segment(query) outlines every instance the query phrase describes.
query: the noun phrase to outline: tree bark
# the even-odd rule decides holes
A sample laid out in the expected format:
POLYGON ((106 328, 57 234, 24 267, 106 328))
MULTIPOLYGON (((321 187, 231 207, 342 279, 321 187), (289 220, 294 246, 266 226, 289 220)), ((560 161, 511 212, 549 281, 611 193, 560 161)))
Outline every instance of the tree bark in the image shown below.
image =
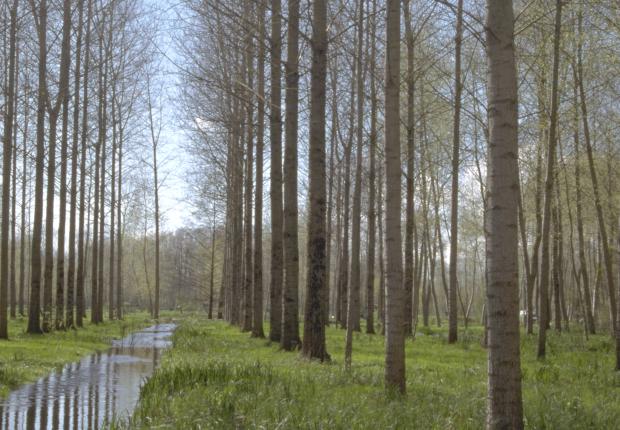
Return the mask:
POLYGON ((208 318, 213 320, 213 311, 214 289, 214 281, 215 259, 216 232, 216 206, 214 202, 213 207, 213 216, 211 236, 211 251, 210 262, 209 285, 209 299, 208 318))
POLYGON ((158 156, 159 135, 155 130, 152 100, 150 84, 148 88, 149 94, 149 120, 151 136, 152 150, 152 165, 154 185, 154 202, 155 206, 154 210, 155 232, 155 289, 154 296, 153 319, 159 320, 160 296, 160 213, 159 190, 159 176, 157 156, 158 156))
POLYGON ((17 13, 18 1, 14 0, 10 12, 9 61, 8 79, 9 79, 6 113, 4 120, 3 153, 2 202, 2 212, 0 258, 0 338, 8 340, 8 322, 7 311, 8 307, 9 255, 9 228, 11 224, 10 214, 11 204, 11 167, 13 155, 13 132, 15 108, 15 75, 16 65, 17 13))
MULTIPOLYGON (((92 229, 93 233, 92 238, 91 277, 91 323, 95 324, 99 323, 98 310, 99 290, 102 286, 99 283, 98 271, 100 246, 99 245, 99 232, 100 192, 102 179, 101 164, 102 154, 105 141, 105 130, 103 126, 104 107, 104 91, 105 87, 104 80, 103 41, 99 39, 98 47, 99 57, 98 80, 98 115, 97 119, 98 125, 98 133, 95 151, 95 166, 94 193, 94 203, 92 229)), ((102 26, 105 26, 105 14, 102 19, 102 26)))
MULTIPOLYGON (((253 35, 252 31, 248 31, 244 61, 244 71, 246 88, 245 92, 247 135, 246 139, 245 181, 244 186, 245 190, 244 211, 244 268, 243 295, 242 299, 243 307, 243 312, 242 331, 247 332, 251 331, 252 327, 252 295, 253 273, 252 224, 253 171, 254 131, 254 99, 253 95, 254 87, 254 72, 253 68, 254 56, 253 35)), ((245 9, 245 13, 248 18, 253 16, 253 8, 250 1, 246 1, 245 9)))
POLYGON ((386 33, 385 132, 386 206, 386 231, 385 244, 387 252, 386 332, 385 383, 387 389, 405 393, 405 362, 403 304, 401 214, 401 184, 400 125, 399 93, 400 83, 400 0, 387 0, 386 33))
POLYGON ((489 142, 486 219, 487 247, 487 279, 488 363, 488 403, 486 425, 487 429, 520 429, 524 428, 521 389, 520 350, 518 308, 519 303, 518 270, 517 192, 518 188, 518 118, 517 83, 514 41, 514 16, 512 0, 487 0, 486 43, 488 66, 489 142))
POLYGON ((406 198, 405 250, 404 255, 404 292, 405 296, 404 313, 405 334, 410 336, 413 332, 413 310, 414 260, 414 249, 416 245, 414 241, 415 217, 414 197, 415 175, 414 169, 415 163, 415 87, 414 64, 414 38, 411 13, 411 0, 406 0, 403 5, 404 12, 407 52, 407 121, 406 125, 407 139, 406 198))
POLYGON ((71 41, 71 0, 66 0, 63 2, 64 16, 63 20, 62 57, 60 91, 61 91, 59 107, 62 107, 61 155, 59 212, 58 243, 57 247, 56 278, 56 308, 55 325, 56 329, 61 329, 65 327, 65 251, 66 214, 67 200, 67 176, 68 142, 69 100, 69 76, 71 41))
POLYGON ((329 360, 325 340, 325 314, 329 310, 325 308, 324 297, 327 286, 326 246, 326 145, 325 141, 326 117, 327 22, 327 6, 325 0, 315 0, 313 4, 313 31, 311 44, 312 56, 310 106, 309 191, 308 228, 307 255, 308 255, 306 297, 305 305, 303 346, 302 353, 305 357, 322 361, 329 360))
POLYGON ((298 315, 298 300, 299 266, 298 232, 297 175, 298 166, 297 153, 298 113, 299 106, 298 97, 299 73, 298 69, 299 47, 299 38, 300 0, 289 0, 288 30, 286 72, 286 93, 285 100, 286 112, 285 135, 284 184, 284 229, 283 233, 284 259, 284 277, 281 348, 288 351, 296 349, 300 346, 298 315))
POLYGON ((123 318, 123 263, 123 230, 122 207, 122 200, 123 196, 122 192, 123 174, 123 163, 123 150, 124 126, 120 126, 119 132, 118 155, 118 183, 117 206, 117 250, 116 273, 116 305, 117 319, 122 320, 123 318))
POLYGON ((115 243, 116 235, 115 237, 116 195, 116 157, 118 144, 117 117, 116 102, 115 104, 116 94, 116 81, 112 85, 111 113, 112 119, 112 152, 110 186, 110 217, 109 250, 109 258, 108 301, 108 318, 110 321, 116 318, 115 310, 115 257, 116 247, 115 243))
POLYGON ((451 225, 450 248, 449 283, 449 328, 448 343, 456 343, 458 336, 457 288, 458 288, 457 270, 458 262, 458 203, 459 181, 460 157, 460 125, 462 94, 461 67, 461 57, 463 30, 463 0, 458 0, 457 5, 457 16, 455 46, 455 88, 454 111, 453 137, 452 158, 452 179, 451 202, 451 225))
POLYGON ((368 203, 368 242, 366 292, 367 300, 367 311, 366 334, 375 334, 374 320, 375 304, 375 263, 376 257, 375 253, 376 247, 376 167, 377 133, 377 109, 376 72, 376 26, 377 0, 372 0, 372 8, 370 38, 371 49, 370 54, 370 97, 371 101, 370 124, 369 149, 369 163, 368 186, 369 190, 368 203))
MULTIPOLYGON (((27 144, 29 135, 28 134, 30 118, 30 103, 24 96, 24 123, 23 132, 22 171, 21 206, 20 237, 20 268, 18 302, 19 316, 25 316, 26 272, 26 244, 28 235, 26 220, 26 210, 27 206, 30 202, 27 203, 26 191, 28 186, 28 151, 27 144)), ((29 92, 29 86, 27 81, 24 90, 25 93, 29 92)))
POLYGON ((363 156, 364 94, 364 69, 363 55, 364 37, 364 0, 360 0, 358 4, 357 39, 356 69, 357 99, 356 149, 356 168, 353 200, 351 242, 351 277, 349 285, 347 301, 347 326, 345 346, 345 366, 350 369, 352 354, 352 341, 353 331, 360 331, 360 295, 361 269, 360 265, 361 231, 361 204, 363 156))
MULTIPOLYGON (((11 196, 11 223, 10 268, 9 282, 10 304, 10 317, 14 320, 17 316, 17 301, 16 278, 16 235, 17 215, 16 211, 17 195, 17 133, 18 129, 17 122, 17 115, 13 115, 12 146, 12 180, 11 185, 12 189, 11 196)), ((14 112, 17 112, 19 85, 19 48, 16 43, 15 49, 14 92, 14 112)))
MULTIPOLYGON (((590 135, 589 123, 585 90, 583 82, 583 71, 581 41, 578 45, 577 64, 578 85, 580 98, 581 115, 583 124, 584 139, 586 146, 586 152, 593 190, 596 211, 605 268, 609 295, 610 311, 613 327, 615 332, 616 344, 618 353, 617 358, 617 366, 616 370, 620 370, 620 324, 617 323, 617 307, 615 283, 615 276, 613 269, 612 255, 610 250, 607 232, 600 194, 597 175, 594 163, 593 150, 590 135)), ((579 38, 582 34, 581 29, 581 14, 579 14, 579 38)))
POLYGON ((263 321, 263 249, 262 241, 263 231, 263 209, 264 133, 265 109, 265 13, 266 4, 265 0, 261 0, 258 9, 259 38, 258 45, 258 72, 257 121, 256 152, 256 181, 254 219, 254 258, 253 287, 253 310, 252 337, 264 338, 263 321))
POLYGON ((552 84, 552 101, 547 160, 547 173, 545 187, 545 197, 543 217, 540 292, 540 298, 541 302, 540 309, 539 332, 537 356, 542 359, 546 354, 546 334, 547 326, 550 320, 549 287, 551 226, 552 216, 552 199, 554 199, 554 187, 556 171, 556 157, 558 110, 559 98, 558 94, 560 39, 561 35, 562 0, 556 0, 554 45, 554 58, 552 84))
MULTIPOLYGON (((344 177, 343 181, 344 193, 342 205, 343 205, 342 236, 338 284, 339 293, 340 317, 339 322, 343 328, 346 328, 347 320, 349 278, 350 274, 349 269, 349 236, 349 231, 351 208, 350 209, 351 173, 351 161, 353 138, 355 95, 355 79, 351 79, 350 106, 349 122, 350 126, 349 131, 348 141, 343 143, 344 147, 344 177)), ((355 71, 355 67, 352 67, 352 76, 356 76, 355 71)))
POLYGON ((37 109, 36 144, 34 207, 31 260, 31 283, 29 305, 29 315, 27 333, 32 334, 42 334, 41 323, 41 304, 40 300, 41 292, 41 252, 43 213, 43 190, 45 155, 45 121, 47 90, 46 82, 47 64, 47 0, 40 0, 38 13, 34 2, 32 2, 33 15, 38 16, 38 22, 37 29, 39 50, 38 57, 38 86, 37 109))
POLYGON ((281 107, 281 47, 282 43, 281 28, 281 0, 271 0, 271 59, 270 130, 271 164, 270 184, 271 192, 270 196, 271 210, 271 265, 270 270, 271 274, 270 289, 270 326, 269 339, 274 342, 279 342, 281 338, 282 322, 283 252, 283 224, 282 179, 282 132, 281 107))
POLYGON ((69 246, 67 280, 67 299, 66 314, 65 318, 66 328, 74 328, 75 324, 74 311, 76 300, 75 302, 76 256, 76 220, 78 200, 77 190, 78 174, 77 170, 79 153, 79 124, 80 114, 81 56, 84 13, 84 2, 80 2, 78 6, 78 22, 76 44, 76 52, 74 82, 73 124, 72 133, 71 166, 70 203, 69 230, 68 247, 69 246))
POLYGON ((596 334, 595 322, 592 310, 592 298, 588 273, 587 261, 585 251, 584 226, 583 227, 582 203, 580 149, 579 134, 580 130, 579 119, 578 80, 577 69, 575 63, 572 63, 573 68, 574 88, 573 94, 574 106, 574 130, 573 137, 574 141, 575 175, 575 196, 578 240, 579 268, 578 273, 582 280, 584 295, 583 299, 584 303, 586 331, 591 334, 596 334))
POLYGON ((88 3, 86 25, 86 37, 84 49, 85 52, 83 78, 84 83, 82 101, 82 119, 80 143, 81 148, 80 157, 80 172, 79 201, 77 257, 76 292, 76 323, 77 327, 83 327, 83 317, 85 313, 85 279, 87 262, 85 256, 85 243, 87 239, 85 235, 85 227, 88 220, 85 220, 86 207, 90 208, 90 197, 86 201, 86 157, 88 150, 88 117, 89 95, 90 48, 91 42, 92 4, 93 0, 89 0, 88 3))

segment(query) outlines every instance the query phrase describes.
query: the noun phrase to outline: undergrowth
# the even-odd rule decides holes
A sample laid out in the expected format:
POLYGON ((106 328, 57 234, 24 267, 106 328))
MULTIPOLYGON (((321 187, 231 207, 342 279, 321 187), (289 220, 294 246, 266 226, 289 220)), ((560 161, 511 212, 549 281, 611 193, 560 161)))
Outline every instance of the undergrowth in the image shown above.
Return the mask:
MULTIPOLYGON (((131 421, 115 426, 135 428, 224 429, 477 429, 484 428, 486 400, 486 352, 480 345, 482 334, 480 326, 462 330, 457 345, 448 345, 446 330, 434 328, 419 328, 416 340, 407 340, 407 396, 386 396, 383 386, 384 356, 383 336, 356 333, 354 339, 353 365, 351 371, 343 370, 344 330, 328 328, 328 349, 333 361, 329 364, 310 362, 300 357, 299 353, 287 353, 265 340, 254 339, 225 323, 193 318, 184 321, 174 336, 174 347, 166 353, 161 367, 143 388, 139 405, 131 421)), ((536 338, 524 336, 522 342, 522 359, 526 428, 574 429, 617 428, 620 418, 620 376, 613 371, 612 342, 607 336, 595 336, 586 341, 580 333, 549 333, 548 359, 541 362, 535 358, 536 338)))

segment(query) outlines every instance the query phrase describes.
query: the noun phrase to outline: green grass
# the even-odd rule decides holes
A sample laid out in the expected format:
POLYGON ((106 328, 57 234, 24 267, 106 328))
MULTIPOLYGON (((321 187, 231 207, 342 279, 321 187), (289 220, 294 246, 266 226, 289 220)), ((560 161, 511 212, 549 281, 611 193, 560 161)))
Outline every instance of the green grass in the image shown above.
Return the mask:
MULTIPOLYGON (((85 327, 78 330, 56 331, 43 335, 26 335, 27 319, 22 317, 9 321, 9 341, 0 341, 0 398, 4 397, 12 390, 23 384, 34 381, 60 368, 67 363, 76 361, 85 356, 96 351, 107 349, 113 339, 119 339, 134 331, 154 323, 147 313, 132 313, 125 316, 123 321, 107 321, 99 325, 93 325, 85 319, 85 327)), ((168 316, 164 313, 164 319, 168 316)))
MULTIPOLYGON (((143 388, 139 405, 131 421, 120 427, 143 428, 225 429, 481 429, 484 425, 486 398, 486 352, 480 345, 481 331, 480 327, 461 332, 457 345, 448 345, 444 329, 422 329, 415 341, 407 340, 407 397, 387 396, 383 388, 384 350, 382 336, 358 334, 354 337, 353 367, 349 373, 343 369, 344 331, 334 328, 328 329, 328 349, 332 357, 332 364, 320 364, 302 359, 298 353, 286 353, 264 340, 250 339, 248 335, 222 322, 210 322, 203 319, 191 318, 184 321, 174 336, 174 346, 165 356, 161 367, 143 388)), ((617 428, 620 418, 620 376, 613 371, 612 342, 608 337, 598 336, 586 341, 581 333, 549 334, 548 360, 541 362, 535 359, 535 337, 523 337, 522 349, 525 419, 527 428, 573 429, 617 428)))

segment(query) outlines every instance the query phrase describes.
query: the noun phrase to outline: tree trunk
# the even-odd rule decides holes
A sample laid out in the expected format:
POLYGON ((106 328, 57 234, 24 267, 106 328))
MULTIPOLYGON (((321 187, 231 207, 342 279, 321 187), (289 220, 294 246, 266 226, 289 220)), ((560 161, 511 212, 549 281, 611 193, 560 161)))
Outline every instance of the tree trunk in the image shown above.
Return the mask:
POLYGON ((585 318, 585 323, 587 332, 594 335, 596 331, 594 317, 592 311, 592 300, 585 249, 584 228, 583 224, 582 203, 580 149, 579 136, 580 127, 579 123, 578 80, 576 65, 572 63, 573 68, 574 88, 573 94, 574 104, 574 132, 573 136, 574 140, 575 176, 575 193, 578 240, 578 249, 580 266, 578 272, 583 283, 585 318))
POLYGON ((518 307, 519 302, 518 269, 517 193, 518 189, 518 116, 517 83, 514 46, 514 14, 511 0, 487 0, 486 45, 488 64, 489 142, 486 219, 487 243, 487 313, 489 358, 488 363, 488 404, 486 424, 488 429, 520 429, 524 428, 521 389, 520 351, 518 307))
POLYGON ((65 323, 64 319, 65 315, 65 251, 66 215, 67 203, 67 171, 68 149, 68 131, 69 109, 68 96, 63 102, 61 145, 61 161, 60 184, 59 224, 57 236, 58 236, 56 271, 56 303, 55 328, 58 330, 65 328, 65 323))
POLYGON ((449 283, 449 328, 448 343, 454 343, 457 341, 458 333, 457 292, 458 284, 457 274, 458 258, 458 202, 459 180, 460 158, 460 123, 462 95, 461 66, 461 49, 463 33, 463 0, 458 0, 457 7, 457 16, 455 46, 455 88, 454 111, 453 137, 452 158, 452 179, 451 202, 451 225, 450 248, 449 283))
POLYGON ((38 334, 42 333, 40 321, 41 305, 40 301, 41 291, 41 249, 43 214, 43 190, 45 155, 45 127, 46 93, 47 53, 47 0, 40 0, 38 13, 33 3, 33 14, 39 18, 37 27, 39 51, 38 56, 38 81, 36 141, 35 182, 34 198, 35 202, 33 222, 31 261, 31 283, 29 305, 29 316, 27 332, 31 334, 38 334))
POLYGON ((2 201, 2 212, 0 258, 0 338, 8 340, 8 321, 7 314, 8 305, 9 255, 9 228, 11 224, 10 216, 11 202, 11 166, 13 155, 13 131, 15 108, 15 86, 17 23, 17 13, 18 1, 14 0, 10 11, 9 64, 8 77, 9 81, 6 104, 6 115, 4 119, 3 156, 2 201))
POLYGON ((111 112, 112 118, 112 155, 111 166, 110 189, 110 209, 109 260, 108 299, 108 320, 114 320, 116 316, 115 311, 115 253, 116 251, 115 238, 116 195, 116 156, 118 144, 117 123, 117 113, 115 100, 116 98, 116 83, 113 83, 112 88, 111 112))
MULTIPOLYGON (((25 316, 26 262, 26 243, 29 235, 27 230, 26 217, 27 200, 26 191, 28 184, 28 151, 27 144, 29 136, 28 133, 28 128, 30 117, 30 103, 24 96, 24 123, 23 132, 22 175, 21 204, 20 239, 20 266, 18 307, 20 316, 25 316)), ((27 82, 24 91, 29 92, 29 86, 27 82)))
POLYGON ((554 315, 554 327, 557 332, 561 332, 563 328, 561 324, 562 320, 560 295, 561 281, 560 276, 562 268, 561 266, 560 243, 560 227, 559 206, 557 202, 557 183, 556 185, 556 202, 553 203, 552 211, 553 225, 553 232, 552 255, 553 257, 552 272, 554 315))
POLYGON ((265 0, 261 0, 258 9, 259 31, 258 54, 258 73, 257 120, 256 153, 256 180, 254 222, 254 258, 253 287, 253 310, 252 337, 264 338, 263 321, 263 249, 262 241, 263 231, 263 205, 264 137, 265 103, 265 14, 266 5, 265 0))
POLYGON ((307 253, 308 257, 303 346, 302 353, 305 357, 322 361, 329 360, 325 340, 325 313, 329 311, 324 306, 325 291, 328 287, 327 283, 326 248, 326 149, 325 145, 326 112, 327 25, 327 6, 325 0, 315 0, 313 6, 312 65, 311 72, 309 156, 309 196, 307 253))
MULTIPOLYGON (((98 49, 99 55, 98 86, 98 133, 95 151, 95 166, 94 193, 94 203, 92 229, 93 230, 92 241, 91 274, 91 323, 99 323, 98 312, 99 289, 102 287, 99 283, 98 271, 99 261, 99 230, 100 192, 102 180, 101 163, 103 148, 105 141, 105 129, 103 126, 103 119, 105 107, 104 102, 105 97, 104 92, 105 87, 104 80, 103 41, 99 39, 98 49)), ((105 26, 105 14, 103 20, 102 26, 105 26)))
MULTIPOLYGON (((581 109, 581 114, 583 125, 584 139, 586 146, 586 152, 593 190, 596 211, 603 254, 603 257, 607 278, 612 325, 615 330, 616 343, 617 349, 617 363, 616 370, 620 370, 620 324, 617 324, 617 307, 615 283, 615 275, 613 271, 613 264, 612 259, 601 201, 597 175, 594 164, 593 151, 590 135, 586 96, 583 81, 583 71, 581 42, 578 46, 577 65, 578 85, 579 89, 581 109)), ((581 38, 581 14, 579 14, 579 35, 581 38)))
POLYGON ((59 195, 60 193, 58 238, 56 267, 57 271, 56 278, 56 308, 55 325, 56 329, 61 329, 65 327, 64 316, 65 318, 65 309, 64 305, 65 295, 65 240, 66 224, 67 190, 68 133, 69 109, 69 75, 71 47, 71 17, 72 9, 70 0, 63 1, 63 27, 61 71, 59 105, 62 109, 61 153, 60 186, 59 195))
MULTIPOLYGON (((16 211, 17 195, 17 133, 18 129, 17 122, 17 115, 13 115, 12 146, 12 180, 11 185, 12 189, 11 196, 11 235, 10 266, 9 288, 10 296, 10 317, 14 320, 17 316, 17 302, 16 279, 16 235, 17 215, 16 211)), ((19 49, 16 42, 15 53, 15 62, 16 64, 14 72, 15 78, 14 92, 15 96, 13 101, 14 105, 14 112, 17 112, 19 85, 19 49)))
POLYGON ((78 21, 76 45, 76 54, 74 80, 74 93, 71 162, 70 206, 68 246, 69 250, 68 259, 69 257, 67 276, 67 301, 65 321, 67 329, 74 328, 75 324, 74 311, 75 304, 76 254, 76 218, 78 201, 77 188, 78 175, 77 173, 79 150, 78 140, 79 132, 80 104, 80 83, 82 38, 83 24, 84 2, 80 2, 78 6, 78 21))
POLYGON ((386 205, 386 234, 385 243, 387 254, 386 335, 385 384, 387 389, 405 393, 405 362, 403 304, 401 214, 401 174, 399 89, 400 85, 400 2, 396 0, 387 0, 386 31, 385 134, 386 205))
POLYGON ((43 178, 45 167, 45 111, 47 99, 47 84, 46 80, 47 68, 47 0, 41 0, 39 4, 39 13, 33 3, 33 14, 39 18, 37 29, 39 44, 39 65, 38 72, 39 82, 37 102, 37 146, 35 166, 34 215, 32 237, 32 251, 30 255, 30 262, 31 266, 30 273, 31 279, 28 321, 28 333, 33 334, 42 333, 41 326, 41 240, 43 225, 43 178))
POLYGON ((154 214, 155 226, 155 289, 154 296, 153 319, 159 320, 160 296, 160 214, 159 191, 159 175, 157 158, 158 154, 159 135, 155 130, 155 126, 153 112, 152 100, 149 85, 149 121, 151 134, 152 152, 152 163, 154 186, 154 198, 155 210, 154 214))
MULTIPOLYGON (((244 60, 244 71, 246 88, 245 93, 247 134, 246 147, 245 174, 244 229, 244 268, 243 295, 242 299, 243 307, 243 312, 242 331, 247 332, 251 331, 252 327, 252 292, 253 276, 252 221, 253 176, 254 126, 254 100, 253 96, 254 88, 254 73, 253 66, 254 56, 253 35, 252 31, 248 31, 247 35, 246 48, 244 60)), ((250 1, 246 1, 245 13, 248 18, 253 17, 253 8, 250 1)))
MULTIPOLYGON (((330 155, 328 179, 327 218, 326 249, 325 265, 326 269, 326 275, 323 301, 324 321, 325 326, 330 324, 331 306, 338 303, 330 298, 333 290, 337 290, 337 288, 332 289, 332 280, 338 280, 331 273, 332 266, 337 267, 338 255, 338 251, 336 254, 335 265, 332 264, 333 215, 334 207, 334 183, 338 170, 336 164, 337 140, 337 124, 338 120, 337 109, 338 100, 337 87, 337 73, 332 73, 331 121, 332 120, 330 132, 330 155)), ((340 196, 336 193, 336 237, 340 237, 339 209, 340 196)), ((341 185, 340 178, 338 178, 338 190, 341 185)), ((337 59, 334 58, 334 64, 337 64, 337 59)), ((331 65, 328 62, 327 69, 331 65)), ((333 286, 337 286, 336 281, 333 286)))
POLYGON ((559 99, 558 94, 560 40, 561 32, 562 0, 556 0, 554 48, 554 58, 552 84, 551 124, 550 124, 547 160, 547 173, 545 187, 545 197, 543 217, 540 292, 540 311, 538 348, 537 355, 539 359, 546 356, 546 334, 547 326, 550 320, 549 289, 550 246, 551 236, 550 228, 552 219, 552 200, 554 196, 554 187, 556 171, 556 155, 558 112, 559 99))
POLYGON ((213 311, 214 289, 214 281, 215 259, 216 232, 216 206, 214 202, 213 207, 213 220, 212 224, 211 247, 210 265, 209 282, 209 299, 208 318, 213 320, 213 311))
POLYGON ((414 274, 414 245, 415 213, 414 201, 415 133, 415 119, 414 115, 415 101, 414 51, 414 38, 411 13, 411 0, 406 0, 403 5, 405 22, 407 51, 407 134, 407 159, 406 182, 406 217, 404 263, 404 292, 405 296, 404 313, 405 334, 410 336, 413 332, 413 296, 414 274))
POLYGON ((79 210, 78 225, 77 262, 76 287, 76 323, 77 327, 83 327, 83 317, 85 313, 85 279, 87 262, 85 256, 85 243, 87 239, 85 235, 85 227, 88 220, 85 220, 86 207, 90 208, 90 197, 86 201, 86 155, 88 151, 88 122, 89 88, 90 54, 92 14, 92 4, 93 0, 88 0, 88 6, 86 28, 86 37, 84 49, 85 53, 83 78, 84 82, 82 101, 82 113, 80 166, 79 210))
POLYGON ((289 0, 286 76, 286 91, 285 104, 286 108, 284 178, 284 231, 283 235, 284 253, 284 278, 281 346, 284 350, 290 351, 300 346, 298 316, 298 280, 299 264, 298 235, 297 180, 298 160, 297 155, 298 111, 299 106, 298 97, 299 73, 298 69, 299 47, 299 14, 300 0, 289 0))
POLYGON ((123 178, 122 171, 124 127, 121 125, 119 132, 118 157, 118 184, 117 207, 117 250, 116 273, 116 305, 117 319, 122 320, 123 318, 123 263, 123 234, 122 211, 122 184, 123 178))
POLYGON ((360 331, 360 295, 361 273, 361 211, 362 189, 363 154, 364 132, 364 103, 365 63, 363 58, 364 54, 364 0, 359 1, 359 15, 358 19, 356 67, 357 75, 356 83, 357 85, 357 107, 356 111, 357 115, 356 140, 356 169, 353 202, 352 225, 352 252, 351 267, 350 300, 348 300, 348 307, 351 311, 351 316, 352 330, 356 331, 360 331))
POLYGON ((347 325, 345 348, 345 366, 350 369, 352 353, 352 331, 360 331, 360 293, 361 269, 360 265, 361 231, 361 201, 362 187, 363 151, 364 97, 363 91, 364 87, 363 55, 364 43, 364 0, 358 2, 357 40, 356 69, 357 75, 356 79, 357 89, 356 160, 356 168, 353 198, 351 244, 351 277, 349 285, 347 301, 347 325))
MULTIPOLYGON (((343 205, 342 236, 341 252, 340 256, 338 285, 340 300, 340 321, 341 327, 346 328, 348 304, 349 273, 349 230, 350 218, 351 162, 351 158, 353 139, 355 88, 355 79, 351 79, 350 108, 349 122, 350 126, 348 140, 344 145, 344 177, 343 184, 344 188, 343 205)), ((352 67, 352 76, 355 76, 355 67, 352 67)))
POLYGON ((281 0, 271 0, 271 58, 270 130, 271 164, 270 185, 271 191, 270 195, 271 211, 271 239, 270 322, 269 339, 274 342, 279 342, 281 338, 282 324, 283 250, 283 219, 282 184, 282 132, 281 107, 281 47, 282 43, 281 30, 281 0))
POLYGON ((377 191, 377 208, 378 230, 379 254, 379 292, 378 296, 379 300, 378 309, 381 327, 380 332, 381 335, 385 335, 385 300, 386 296, 385 273, 384 231, 383 202, 383 174, 380 174, 378 178, 377 191))
POLYGON ((369 149, 369 156, 370 160, 369 164, 368 183, 369 192, 368 201, 368 239, 367 272, 366 286, 367 292, 367 311, 366 334, 375 334, 374 322, 375 300, 375 262, 376 258, 375 254, 376 244, 376 164, 377 130, 377 112, 376 73, 376 24, 377 0, 372 0, 372 8, 370 38, 371 49, 370 58, 370 97, 371 101, 370 124, 369 149))

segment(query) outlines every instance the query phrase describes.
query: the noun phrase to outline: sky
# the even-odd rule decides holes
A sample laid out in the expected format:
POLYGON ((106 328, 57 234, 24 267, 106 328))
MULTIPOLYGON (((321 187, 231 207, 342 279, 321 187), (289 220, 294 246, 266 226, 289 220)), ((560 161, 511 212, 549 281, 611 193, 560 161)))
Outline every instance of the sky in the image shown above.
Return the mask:
POLYGON ((171 231, 194 224, 193 209, 187 198, 187 184, 185 175, 191 162, 184 150, 184 141, 187 137, 183 129, 179 126, 175 113, 178 107, 176 95, 178 91, 179 79, 177 68, 174 63, 178 63, 173 39, 176 31, 175 8, 180 7, 179 3, 166 0, 146 0, 146 3, 154 8, 159 30, 158 39, 155 43, 160 53, 161 72, 164 76, 164 89, 167 99, 163 106, 163 119, 162 130, 160 139, 161 151, 158 155, 160 163, 162 183, 160 190, 160 203, 163 219, 162 230, 171 231))

